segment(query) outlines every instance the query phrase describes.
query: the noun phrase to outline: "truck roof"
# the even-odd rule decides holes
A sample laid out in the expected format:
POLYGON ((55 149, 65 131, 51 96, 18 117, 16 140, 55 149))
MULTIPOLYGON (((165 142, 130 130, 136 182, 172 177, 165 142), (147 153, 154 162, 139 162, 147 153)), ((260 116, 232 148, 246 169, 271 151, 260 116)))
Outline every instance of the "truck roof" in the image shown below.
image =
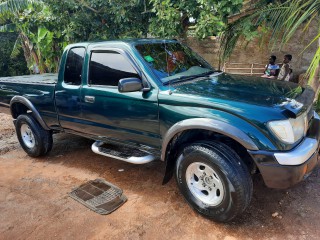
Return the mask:
POLYGON ((168 43, 173 42, 177 42, 177 40, 175 39, 166 39, 146 38, 141 38, 139 39, 132 39, 112 40, 103 40, 87 42, 82 42, 69 45, 70 46, 74 47, 75 46, 83 46, 88 47, 89 45, 92 47, 96 46, 111 45, 118 45, 126 44, 133 45, 144 44, 161 43, 165 42, 168 43))

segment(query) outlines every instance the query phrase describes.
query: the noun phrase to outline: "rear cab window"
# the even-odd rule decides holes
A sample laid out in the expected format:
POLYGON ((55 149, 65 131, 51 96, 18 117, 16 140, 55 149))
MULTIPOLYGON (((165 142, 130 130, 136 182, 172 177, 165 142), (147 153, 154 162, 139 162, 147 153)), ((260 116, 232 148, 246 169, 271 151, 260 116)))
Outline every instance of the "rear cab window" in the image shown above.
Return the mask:
POLYGON ((65 66, 64 77, 64 83, 70 85, 81 85, 81 77, 84 59, 85 53, 85 48, 83 47, 74 47, 76 48, 71 48, 68 53, 66 62, 65 66))

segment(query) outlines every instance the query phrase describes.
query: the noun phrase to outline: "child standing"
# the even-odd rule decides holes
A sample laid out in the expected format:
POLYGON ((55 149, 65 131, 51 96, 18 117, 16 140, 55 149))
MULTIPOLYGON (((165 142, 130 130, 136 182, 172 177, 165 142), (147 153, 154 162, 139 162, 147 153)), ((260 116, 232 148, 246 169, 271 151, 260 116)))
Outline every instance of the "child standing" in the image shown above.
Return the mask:
POLYGON ((278 80, 285 81, 289 81, 291 80, 293 75, 292 73, 292 69, 290 63, 290 62, 292 59, 292 55, 288 54, 284 56, 283 64, 280 70, 280 72, 278 76, 278 80))
POLYGON ((278 76, 280 67, 279 66, 279 65, 275 63, 276 61, 276 56, 272 55, 271 55, 269 59, 269 65, 268 63, 265 67, 264 75, 263 75, 260 77, 267 78, 276 78, 278 76))

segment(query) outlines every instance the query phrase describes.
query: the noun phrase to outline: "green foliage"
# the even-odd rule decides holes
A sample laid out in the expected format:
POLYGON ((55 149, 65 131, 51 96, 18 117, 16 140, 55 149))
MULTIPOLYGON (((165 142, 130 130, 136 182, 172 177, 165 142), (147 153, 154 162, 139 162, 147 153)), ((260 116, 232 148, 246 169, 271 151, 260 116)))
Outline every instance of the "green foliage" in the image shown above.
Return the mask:
POLYGON ((183 3, 178 4, 174 4, 171 0, 151 0, 150 3, 154 5, 152 11, 155 15, 151 20, 149 29, 151 33, 156 36, 165 37, 169 37, 176 36, 180 35, 183 30, 183 27, 181 23, 181 17, 179 9, 183 3))
POLYGON ((11 23, 0 26, 0 32, 13 32, 17 29, 16 28, 15 24, 9 24, 11 23))
POLYGON ((59 58, 64 47, 68 44, 73 42, 120 38, 137 37, 141 37, 146 36, 148 27, 148 19, 149 15, 141 13, 144 11, 144 5, 135 0, 127 1, 124 4, 114 0, 63 0, 59 1, 53 0, 8 0, 0 4, 0 31, 8 32, 13 30, 23 36, 25 46, 16 43, 16 47, 22 46, 27 54, 28 67, 32 68, 36 63, 42 72, 52 72, 56 71, 59 63, 59 58))
POLYGON ((1 77, 5 76, 24 75, 29 73, 28 68, 27 70, 25 59, 21 50, 12 58, 10 56, 12 50, 14 46, 17 35, 14 33, 0 33, 1 42, 0 43, 0 75, 1 77))
POLYGON ((235 13, 239 12, 243 4, 243 0, 197 0, 191 1, 183 0, 185 1, 173 0, 150 0, 151 10, 154 14, 149 21, 151 21, 149 30, 152 35, 163 37, 184 36, 188 27, 193 26, 195 30, 195 34, 200 38, 204 38, 208 36, 215 36, 222 32, 227 22, 227 17, 235 13))
POLYGON ((219 34, 225 28, 228 16, 239 11, 242 6, 243 0, 144 0, 129 0, 125 1, 113 0, 11 0, 5 1, 0 0, 0 32, 15 31, 19 35, 11 56, 17 55, 19 47, 23 48, 30 70, 36 64, 42 72, 52 72, 57 71, 61 53, 66 45, 75 42, 108 39, 146 37, 148 33, 156 37, 185 37, 190 26, 194 28, 194 34, 200 38, 219 34))
POLYGON ((43 0, 51 9, 55 17, 55 25, 61 25, 60 32, 65 41, 69 42, 73 42, 103 39, 109 39, 129 37, 141 37, 146 36, 148 24, 146 24, 148 20, 146 15, 140 14, 144 11, 143 4, 136 4, 136 1, 129 1, 121 2, 113 0, 89 0, 85 1, 79 0, 62 0, 58 2, 54 0, 43 0))
POLYGON ((45 5, 41 1, 37 5, 29 6, 23 11, 19 13, 19 19, 16 24, 17 28, 17 31, 27 36, 30 41, 30 47, 37 55, 38 63, 35 58, 34 61, 29 62, 29 69, 35 64, 39 65, 40 70, 43 72, 51 72, 56 71, 58 66, 58 62, 62 49, 62 45, 59 46, 59 38, 60 34, 55 30, 55 17, 52 13, 49 7, 45 5), (60 51, 55 51, 55 45, 59 50, 60 51))
POLYGON ((18 11, 25 8, 28 4, 28 1, 23 1, 25 0, 20 1, 8 0, 9 1, 4 1, 1 3, 0 4, 0 13, 1 13, 0 17, 0 21, 5 21, 15 14, 18 11))

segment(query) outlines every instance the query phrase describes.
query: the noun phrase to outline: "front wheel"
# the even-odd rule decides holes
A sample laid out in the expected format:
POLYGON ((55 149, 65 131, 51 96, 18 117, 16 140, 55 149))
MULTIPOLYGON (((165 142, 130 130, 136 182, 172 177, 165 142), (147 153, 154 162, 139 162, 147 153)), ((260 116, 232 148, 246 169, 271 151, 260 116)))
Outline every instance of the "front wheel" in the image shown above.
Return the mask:
POLYGON ((196 211, 205 216, 219 222, 226 222, 231 220, 244 211, 250 202, 252 194, 252 180, 247 168, 236 153, 229 147, 223 143, 215 142, 198 142, 190 145, 184 148, 178 157, 176 165, 176 178, 179 189, 187 201, 196 211))
POLYGON ((37 157, 42 156, 46 154, 51 150, 53 142, 52 133, 43 129, 39 123, 29 114, 18 115, 15 126, 16 126, 16 130, 17 136, 21 146, 28 155, 32 157, 37 157))

